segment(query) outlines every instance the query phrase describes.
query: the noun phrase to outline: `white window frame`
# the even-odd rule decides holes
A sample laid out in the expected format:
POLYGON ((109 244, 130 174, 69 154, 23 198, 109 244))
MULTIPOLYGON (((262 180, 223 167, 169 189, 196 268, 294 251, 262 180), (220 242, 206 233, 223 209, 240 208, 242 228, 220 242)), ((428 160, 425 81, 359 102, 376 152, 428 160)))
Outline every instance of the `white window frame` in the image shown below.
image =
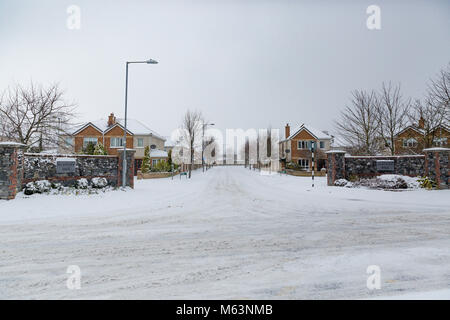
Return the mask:
POLYGON ((144 146, 144 138, 137 138, 137 148, 143 148, 144 146), (142 142, 141 146, 140 144, 139 141, 140 142, 142 142))
POLYGON ((309 159, 307 159, 301 158, 303 159, 298 159, 297 163, 298 163, 299 166, 303 169, 309 169, 309 159))
POLYGON ((442 147, 446 145, 447 143, 447 137, 442 137, 444 138, 435 138, 433 139, 433 143, 435 147, 442 147))
POLYGON ((306 140, 298 140, 297 143, 297 149, 300 150, 307 150, 308 148, 308 141, 306 140))
POLYGON ((319 147, 320 149, 324 149, 325 147, 325 142, 323 141, 319 141, 319 147))
POLYGON ((414 138, 410 138, 406 139, 403 139, 403 143, 402 144, 404 148, 412 148, 417 146, 418 145, 418 141, 414 138))
POLYGON ((98 138, 94 137, 84 137, 83 140, 83 148, 86 148, 89 143, 93 143, 95 146, 98 142, 98 138))
POLYGON ((124 146, 123 141, 123 137, 111 137, 110 140, 110 148, 122 148, 124 146), (118 146, 118 141, 120 141, 120 143, 118 146))
POLYGON ((157 164, 159 161, 159 159, 152 159, 152 166, 158 165, 157 164))

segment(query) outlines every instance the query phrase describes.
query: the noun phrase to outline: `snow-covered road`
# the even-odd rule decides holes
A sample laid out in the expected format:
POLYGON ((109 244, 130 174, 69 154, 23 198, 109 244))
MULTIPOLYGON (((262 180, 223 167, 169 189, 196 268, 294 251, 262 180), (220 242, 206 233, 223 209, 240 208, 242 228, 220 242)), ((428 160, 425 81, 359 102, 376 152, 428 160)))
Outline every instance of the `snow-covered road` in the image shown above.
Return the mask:
POLYGON ((310 188, 310 178, 261 174, 241 167, 217 167, 205 173, 195 172, 191 180, 179 178, 137 181, 134 191, 114 191, 99 195, 84 196, 20 195, 15 201, 0 201, 0 298, 89 299, 105 298, 168 299, 188 298, 279 299, 366 298, 450 289, 450 191, 429 191, 421 190, 398 192, 327 187, 325 178, 316 178, 316 188, 310 188), (66 286, 68 265, 78 265, 82 271, 81 290, 69 290, 66 286), (378 265, 381 269, 381 290, 369 291, 366 286, 368 265, 378 265))

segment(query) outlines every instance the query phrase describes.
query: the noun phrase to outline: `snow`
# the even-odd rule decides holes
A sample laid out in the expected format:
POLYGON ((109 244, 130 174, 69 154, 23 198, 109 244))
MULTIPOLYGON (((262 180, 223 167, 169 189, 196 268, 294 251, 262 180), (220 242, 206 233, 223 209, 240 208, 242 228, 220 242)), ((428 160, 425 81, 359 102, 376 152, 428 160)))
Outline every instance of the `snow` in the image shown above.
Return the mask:
POLYGON ((450 149, 450 148, 438 147, 435 147, 431 148, 427 148, 422 151, 449 151, 450 149))
POLYGON ((450 289, 445 289, 447 290, 439 290, 423 292, 406 294, 393 296, 385 296, 374 298, 374 300, 450 300, 450 289))
POLYGON ((408 188, 420 188, 420 184, 418 181, 418 177, 413 177, 401 175, 393 174, 384 174, 377 177, 377 178, 383 181, 390 182, 394 184, 400 179, 404 180, 408 186, 408 188))
POLYGON ((0 146, 11 146, 26 147, 26 145, 24 144, 19 143, 12 141, 2 141, 4 142, 0 142, 0 146))
POLYGON ((67 157, 58 157, 57 159, 56 157, 56 162, 76 162, 76 159, 75 158, 67 157))
POLYGON ((119 190, 89 195, 54 195, 36 194, 28 197, 21 193, 13 201, 0 201, 0 298, 39 299, 243 299, 358 299, 432 293, 439 298, 445 298, 450 285, 450 190, 431 191, 420 189, 395 192, 362 188, 326 187, 326 177, 315 177, 315 188, 311 188, 311 178, 285 175, 264 175, 241 167, 225 166, 213 168, 204 173, 196 169, 191 180, 178 178, 135 180, 135 190, 119 190), (66 286, 68 265, 78 265, 82 271, 81 290, 69 290, 66 286), (381 289, 370 291, 366 286, 368 265, 378 265, 381 270, 381 289))

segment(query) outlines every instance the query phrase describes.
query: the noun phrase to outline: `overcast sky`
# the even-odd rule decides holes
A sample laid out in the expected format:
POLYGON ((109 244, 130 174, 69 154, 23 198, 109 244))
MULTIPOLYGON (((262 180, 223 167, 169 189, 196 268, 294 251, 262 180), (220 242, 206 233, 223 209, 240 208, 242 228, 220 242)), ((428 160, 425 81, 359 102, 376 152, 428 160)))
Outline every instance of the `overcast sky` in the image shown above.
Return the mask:
POLYGON ((286 122, 293 124, 309 123, 318 128, 332 130, 333 121, 348 102, 351 90, 379 88, 382 81, 401 82, 405 95, 421 98, 428 80, 450 61, 450 1, 255 1, 169 1, 107 1, 95 0, 49 1, 0 0, 0 89, 4 90, 9 84, 33 81, 41 83, 59 82, 66 92, 67 99, 77 102, 80 122, 106 117, 111 111, 122 118, 124 105, 125 61, 152 58, 160 61, 158 65, 130 65, 129 116, 141 120, 163 135, 167 135, 180 124, 182 116, 187 108, 202 110, 206 118, 221 128, 261 128, 270 125, 275 128, 282 128, 286 122), (366 26, 366 9, 371 3, 381 7, 381 30, 368 30, 366 26), (69 30, 66 25, 67 9, 72 4, 81 8, 81 30, 69 30))

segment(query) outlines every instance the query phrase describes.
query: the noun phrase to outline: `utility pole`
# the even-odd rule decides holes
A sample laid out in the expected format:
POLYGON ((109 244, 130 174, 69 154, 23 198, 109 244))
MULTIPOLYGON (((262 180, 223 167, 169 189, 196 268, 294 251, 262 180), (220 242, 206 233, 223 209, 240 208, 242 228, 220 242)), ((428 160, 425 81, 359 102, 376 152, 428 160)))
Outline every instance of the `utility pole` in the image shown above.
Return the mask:
POLYGON ((205 172, 204 157, 204 148, 205 150, 204 137, 205 127, 207 127, 209 125, 213 126, 215 124, 213 123, 204 123, 203 121, 202 130, 202 156, 202 168, 203 172, 205 172))
POLYGON ((314 187, 314 176, 315 166, 314 149, 315 145, 315 141, 312 141, 311 144, 312 160, 312 187, 314 187))
POLYGON ((126 64, 126 76, 125 97, 125 101, 124 122, 124 126, 123 147, 123 154, 122 175, 122 187, 126 187, 127 164, 126 153, 126 148, 127 126, 127 111, 128 89, 128 72, 129 64, 155 64, 159 63, 155 60, 151 59, 144 61, 127 61, 126 64))

